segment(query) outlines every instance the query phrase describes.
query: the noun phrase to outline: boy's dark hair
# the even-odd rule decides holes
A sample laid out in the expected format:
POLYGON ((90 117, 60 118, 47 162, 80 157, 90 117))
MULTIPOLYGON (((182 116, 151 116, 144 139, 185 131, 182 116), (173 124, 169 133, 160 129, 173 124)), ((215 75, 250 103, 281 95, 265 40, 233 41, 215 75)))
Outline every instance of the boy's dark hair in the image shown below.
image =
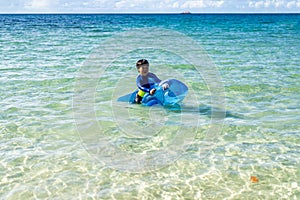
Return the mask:
POLYGON ((136 64, 136 68, 139 69, 140 66, 145 64, 149 64, 149 62, 145 59, 140 59, 142 60, 138 60, 136 64))

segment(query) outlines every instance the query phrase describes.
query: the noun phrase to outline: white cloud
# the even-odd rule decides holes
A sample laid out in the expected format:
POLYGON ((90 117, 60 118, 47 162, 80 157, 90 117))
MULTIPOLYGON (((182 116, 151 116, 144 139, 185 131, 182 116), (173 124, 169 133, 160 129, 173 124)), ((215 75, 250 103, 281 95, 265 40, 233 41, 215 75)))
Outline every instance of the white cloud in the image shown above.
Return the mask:
POLYGON ((98 6, 101 5, 99 6, 110 4, 112 5, 113 3, 113 1, 109 0, 92 0, 94 1, 89 0, 87 1, 90 5, 94 5, 98 6))
POLYGON ((58 4, 58 0, 33 0, 29 1, 29 2, 25 4, 24 8, 27 10, 32 11, 51 11, 54 7, 54 6, 58 4))
POLYGON ((276 8, 280 7, 285 6, 286 3, 282 0, 278 1, 275 1, 274 4, 276 8))
MULTIPOLYGON (((73 1, 73 3, 77 2, 77 6, 80 5, 83 7, 80 9, 93 8, 97 8, 101 7, 105 8, 109 3, 111 1, 107 0, 90 0, 80 1, 76 0, 78 1, 73 1)), ((110 7, 111 6, 107 7, 110 8, 110 7)))
POLYGON ((265 2, 261 1, 256 2, 250 1, 249 3, 249 7, 252 8, 260 8, 264 6, 265 2))
POLYGON ((123 8, 128 6, 128 2, 125 0, 117 2, 116 1, 115 6, 118 10, 119 9, 123 8))
POLYGON ((300 1, 291 1, 287 3, 286 7, 289 8, 300 8, 300 1))
POLYGON ((175 2, 172 4, 172 8, 179 8, 179 2, 175 2))
POLYGON ((224 1, 223 0, 219 1, 215 1, 199 0, 195 1, 195 0, 193 1, 187 1, 181 5, 181 8, 186 9, 204 8, 209 7, 221 7, 224 3, 224 1))
POLYGON ((224 3, 224 1, 223 0, 221 1, 213 1, 209 4, 213 7, 218 7, 218 8, 222 6, 224 3))
POLYGON ((181 5, 181 8, 187 9, 204 8, 209 8, 207 7, 214 8, 220 8, 224 3, 224 1, 222 0, 221 1, 213 0, 208 1, 206 0, 199 0, 197 1, 187 1, 181 5))
MULTIPOLYGON (((193 9, 206 8, 210 7, 213 8, 217 8, 221 7, 224 3, 224 0, 191 0, 187 1, 183 0, 115 0, 114 3, 113 7, 118 10, 125 10, 127 11, 131 9, 134 11, 134 10, 138 10, 141 12, 149 12, 164 11, 166 12, 175 10, 179 12, 186 9, 193 9)), ((104 0, 97 0, 100 1, 106 1, 104 0)))
POLYGON ((272 7, 275 8, 289 8, 289 9, 293 8, 297 7, 296 8, 300 7, 300 2, 299 0, 295 1, 277 0, 262 0, 258 1, 249 1, 248 6, 251 8, 257 8, 255 9, 263 8, 267 9, 272 7))
POLYGON ((118 9, 128 9, 130 8, 141 9, 141 12, 143 9, 146 10, 150 8, 153 8, 153 5, 155 5, 155 1, 147 0, 119 0, 114 3, 114 7, 118 9))
POLYGON ((200 1, 188 1, 184 3, 181 7, 181 8, 185 8, 184 9, 186 8, 188 9, 195 8, 204 8, 206 6, 202 0, 200 1))
MULTIPOLYGON (((154 2, 154 5, 156 5, 155 4, 159 6, 157 8, 161 11, 169 11, 175 9, 176 9, 176 10, 180 8, 181 4, 179 1, 175 0, 162 0, 164 1, 159 1, 159 4, 154 2)), ((154 7, 156 6, 154 6, 152 6, 154 7)))

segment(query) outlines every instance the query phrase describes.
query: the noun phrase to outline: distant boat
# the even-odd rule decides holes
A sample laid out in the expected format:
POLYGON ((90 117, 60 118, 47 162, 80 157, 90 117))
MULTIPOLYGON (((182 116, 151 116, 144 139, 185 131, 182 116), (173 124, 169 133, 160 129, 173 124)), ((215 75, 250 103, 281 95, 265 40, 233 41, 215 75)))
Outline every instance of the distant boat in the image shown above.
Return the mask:
POLYGON ((184 11, 180 14, 191 14, 191 12, 189 11, 184 11))

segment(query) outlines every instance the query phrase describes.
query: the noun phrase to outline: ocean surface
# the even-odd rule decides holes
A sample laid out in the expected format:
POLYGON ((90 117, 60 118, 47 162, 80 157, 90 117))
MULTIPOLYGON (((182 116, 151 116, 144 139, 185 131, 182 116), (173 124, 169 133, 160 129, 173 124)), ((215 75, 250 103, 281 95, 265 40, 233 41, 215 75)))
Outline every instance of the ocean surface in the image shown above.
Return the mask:
POLYGON ((164 14, 120 14, 16 15, 8 14, 0 17, 0 199, 296 199, 300 199, 300 14, 194 14, 188 15, 164 14), (150 61, 150 70, 162 79, 175 78, 187 84, 190 93, 178 107, 148 107, 116 101, 118 97, 136 89, 135 80, 137 73, 134 62, 144 57, 150 61), (184 54, 192 53, 195 59, 201 53, 199 64, 190 61, 184 54), (194 41, 196 45, 181 45, 187 41, 194 41), (172 51, 172 45, 164 46, 170 42, 178 50, 172 51), (147 48, 153 44, 158 48, 147 48))

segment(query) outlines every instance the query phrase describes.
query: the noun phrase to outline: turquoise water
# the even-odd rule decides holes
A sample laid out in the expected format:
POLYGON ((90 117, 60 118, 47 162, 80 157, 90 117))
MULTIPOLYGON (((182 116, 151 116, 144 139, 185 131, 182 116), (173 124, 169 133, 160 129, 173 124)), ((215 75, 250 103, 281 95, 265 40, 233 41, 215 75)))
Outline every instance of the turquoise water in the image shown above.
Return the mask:
MULTIPOLYGON (((300 101, 300 15, 0 15, 0 82, 1 86, 0 145, 0 199, 68 199, 72 198, 91 199, 279 199, 300 199, 300 135, 299 131, 300 101), (141 49, 120 56, 103 72, 103 76, 96 78, 93 115, 102 129, 78 126, 76 111, 76 99, 78 92, 78 76, 102 42, 123 32, 132 30, 135 28, 161 28, 179 32, 199 43, 215 65, 222 82, 219 88, 224 88, 226 103, 222 104, 226 109, 225 118, 218 121, 213 121, 214 107, 210 90, 204 76, 179 55, 157 49, 148 49, 141 43, 141 49), (149 58, 151 70, 164 79, 173 76, 186 82, 190 89, 189 95, 181 105, 179 111, 161 107, 147 108, 135 105, 120 104, 115 101, 119 94, 135 90, 134 81, 137 74, 133 63, 142 56, 149 58), (178 157, 156 169, 133 173, 135 167, 134 163, 107 163, 104 158, 106 152, 97 147, 101 146, 95 139, 104 137, 109 139, 109 145, 118 147, 120 152, 132 152, 139 156, 167 147, 174 142, 179 147, 186 136, 193 139, 178 157), (207 131, 216 123, 223 128, 216 130, 213 142, 208 140, 210 136, 207 131), (254 183, 250 181, 250 176, 256 176, 260 182, 254 183)), ((160 153, 156 161, 160 164, 164 162, 165 157, 160 153)))

